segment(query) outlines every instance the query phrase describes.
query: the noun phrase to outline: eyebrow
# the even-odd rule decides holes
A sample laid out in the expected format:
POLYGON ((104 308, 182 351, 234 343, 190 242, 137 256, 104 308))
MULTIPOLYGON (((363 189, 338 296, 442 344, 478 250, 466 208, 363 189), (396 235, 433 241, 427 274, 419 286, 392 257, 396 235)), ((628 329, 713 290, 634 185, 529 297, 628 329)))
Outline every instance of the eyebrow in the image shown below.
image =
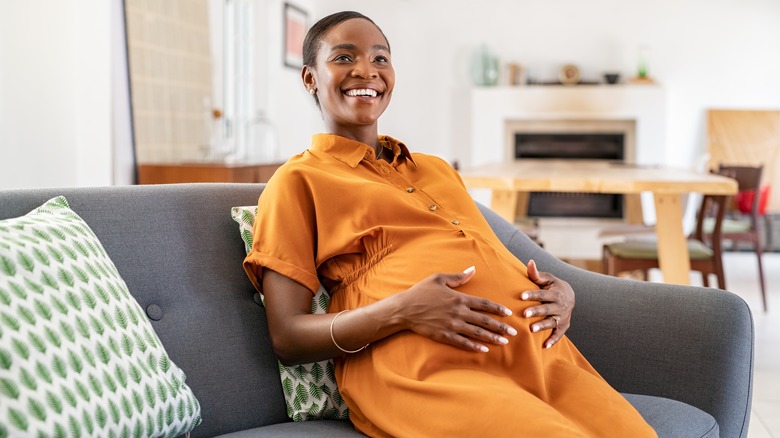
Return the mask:
MULTIPOLYGON (((331 48, 331 52, 338 50, 357 50, 357 45, 349 43, 340 44, 336 45, 331 48)), ((388 47, 384 45, 378 44, 380 45, 373 45, 371 48, 375 50, 383 50, 389 53, 390 51, 388 47)))

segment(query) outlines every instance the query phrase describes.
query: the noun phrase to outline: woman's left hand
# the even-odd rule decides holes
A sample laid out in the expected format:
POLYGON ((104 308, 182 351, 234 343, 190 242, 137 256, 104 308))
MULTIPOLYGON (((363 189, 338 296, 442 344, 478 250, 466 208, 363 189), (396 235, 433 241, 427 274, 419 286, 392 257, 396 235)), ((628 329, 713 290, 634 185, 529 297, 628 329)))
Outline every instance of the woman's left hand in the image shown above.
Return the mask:
POLYGON ((521 294, 521 299, 525 301, 540 301, 540 305, 529 307, 523 311, 525 317, 541 316, 545 318, 531 325, 531 330, 535 332, 551 329, 551 334, 544 344, 544 348, 550 348, 563 337, 570 326, 571 320, 571 315, 575 302, 575 293, 568 283, 546 272, 540 272, 532 259, 527 266, 529 279, 538 285, 541 289, 525 291, 521 294))

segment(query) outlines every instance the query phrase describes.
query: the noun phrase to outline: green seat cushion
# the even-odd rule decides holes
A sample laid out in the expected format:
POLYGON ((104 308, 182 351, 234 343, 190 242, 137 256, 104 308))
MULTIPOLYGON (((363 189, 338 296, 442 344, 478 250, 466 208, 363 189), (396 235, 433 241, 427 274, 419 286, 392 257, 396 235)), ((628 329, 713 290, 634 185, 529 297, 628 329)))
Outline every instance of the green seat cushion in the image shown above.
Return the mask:
MULTIPOLYGON (((647 240, 631 240, 623 242, 614 243, 607 246, 611 254, 617 257, 627 259, 658 259, 657 240, 647 240)), ((711 249, 701 242, 696 240, 688 240, 687 243, 690 258, 694 260, 706 260, 712 258, 714 253, 711 249)))
MULTIPOLYGON (((721 232, 725 234, 728 233, 741 233, 748 232, 751 228, 751 221, 747 218, 742 219, 723 219, 721 227, 721 232)), ((705 218, 703 226, 705 233, 712 233, 715 221, 714 218, 705 218)))
POLYGON ((0 437, 31 436, 139 436, 173 437, 187 433, 200 423, 200 405, 185 381, 185 373, 171 361, 144 312, 129 292, 126 285, 98 239, 87 224, 69 207, 64 197, 57 197, 24 216, 0 221, 0 437))

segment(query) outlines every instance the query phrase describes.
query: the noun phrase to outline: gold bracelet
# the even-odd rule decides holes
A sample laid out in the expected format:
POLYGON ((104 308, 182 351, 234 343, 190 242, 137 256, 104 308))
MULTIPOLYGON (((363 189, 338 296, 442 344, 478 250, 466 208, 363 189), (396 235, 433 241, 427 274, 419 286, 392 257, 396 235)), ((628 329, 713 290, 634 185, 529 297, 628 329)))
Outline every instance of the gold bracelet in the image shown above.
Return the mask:
POLYGON ((356 350, 347 350, 341 347, 336 341, 333 334, 333 326, 335 321, 337 317, 348 310, 344 310, 334 316, 330 323, 330 334, 333 344, 340 350, 345 353, 349 353, 350 354, 359 352, 368 347, 369 343, 360 348, 356 350))

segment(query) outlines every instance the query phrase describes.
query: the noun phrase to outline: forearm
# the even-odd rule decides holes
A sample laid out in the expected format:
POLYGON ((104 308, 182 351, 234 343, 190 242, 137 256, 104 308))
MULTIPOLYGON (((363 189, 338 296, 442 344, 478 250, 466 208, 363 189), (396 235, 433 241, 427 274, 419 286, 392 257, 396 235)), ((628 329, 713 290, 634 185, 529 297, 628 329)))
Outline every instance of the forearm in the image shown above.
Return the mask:
POLYGON ((377 341, 407 328, 403 315, 406 297, 404 293, 400 293, 363 307, 337 314, 310 314, 311 292, 288 278, 272 271, 266 271, 263 282, 266 293, 265 301, 271 337, 274 349, 280 361, 286 365, 306 363, 328 359, 345 354, 339 347, 349 351, 357 350, 366 345, 377 341))
POLYGON ((285 365, 311 362, 333 358, 350 351, 358 350, 367 345, 406 329, 401 313, 403 294, 396 294, 375 303, 341 313, 315 314, 297 314, 290 323, 287 339, 282 345, 274 346, 277 354, 285 365))
POLYGON ((270 270, 264 275, 263 286, 267 296, 265 300, 272 343, 281 362, 287 364, 306 363, 330 358, 355 350, 404 330, 468 351, 485 353, 489 351, 488 344, 503 345, 509 343, 505 335, 514 336, 517 330, 498 318, 511 315, 511 311, 504 306, 483 298, 462 293, 453 289, 469 281, 475 273, 473 266, 462 273, 452 274, 433 274, 410 288, 368 305, 339 314, 310 315, 312 292, 290 279, 270 270))

